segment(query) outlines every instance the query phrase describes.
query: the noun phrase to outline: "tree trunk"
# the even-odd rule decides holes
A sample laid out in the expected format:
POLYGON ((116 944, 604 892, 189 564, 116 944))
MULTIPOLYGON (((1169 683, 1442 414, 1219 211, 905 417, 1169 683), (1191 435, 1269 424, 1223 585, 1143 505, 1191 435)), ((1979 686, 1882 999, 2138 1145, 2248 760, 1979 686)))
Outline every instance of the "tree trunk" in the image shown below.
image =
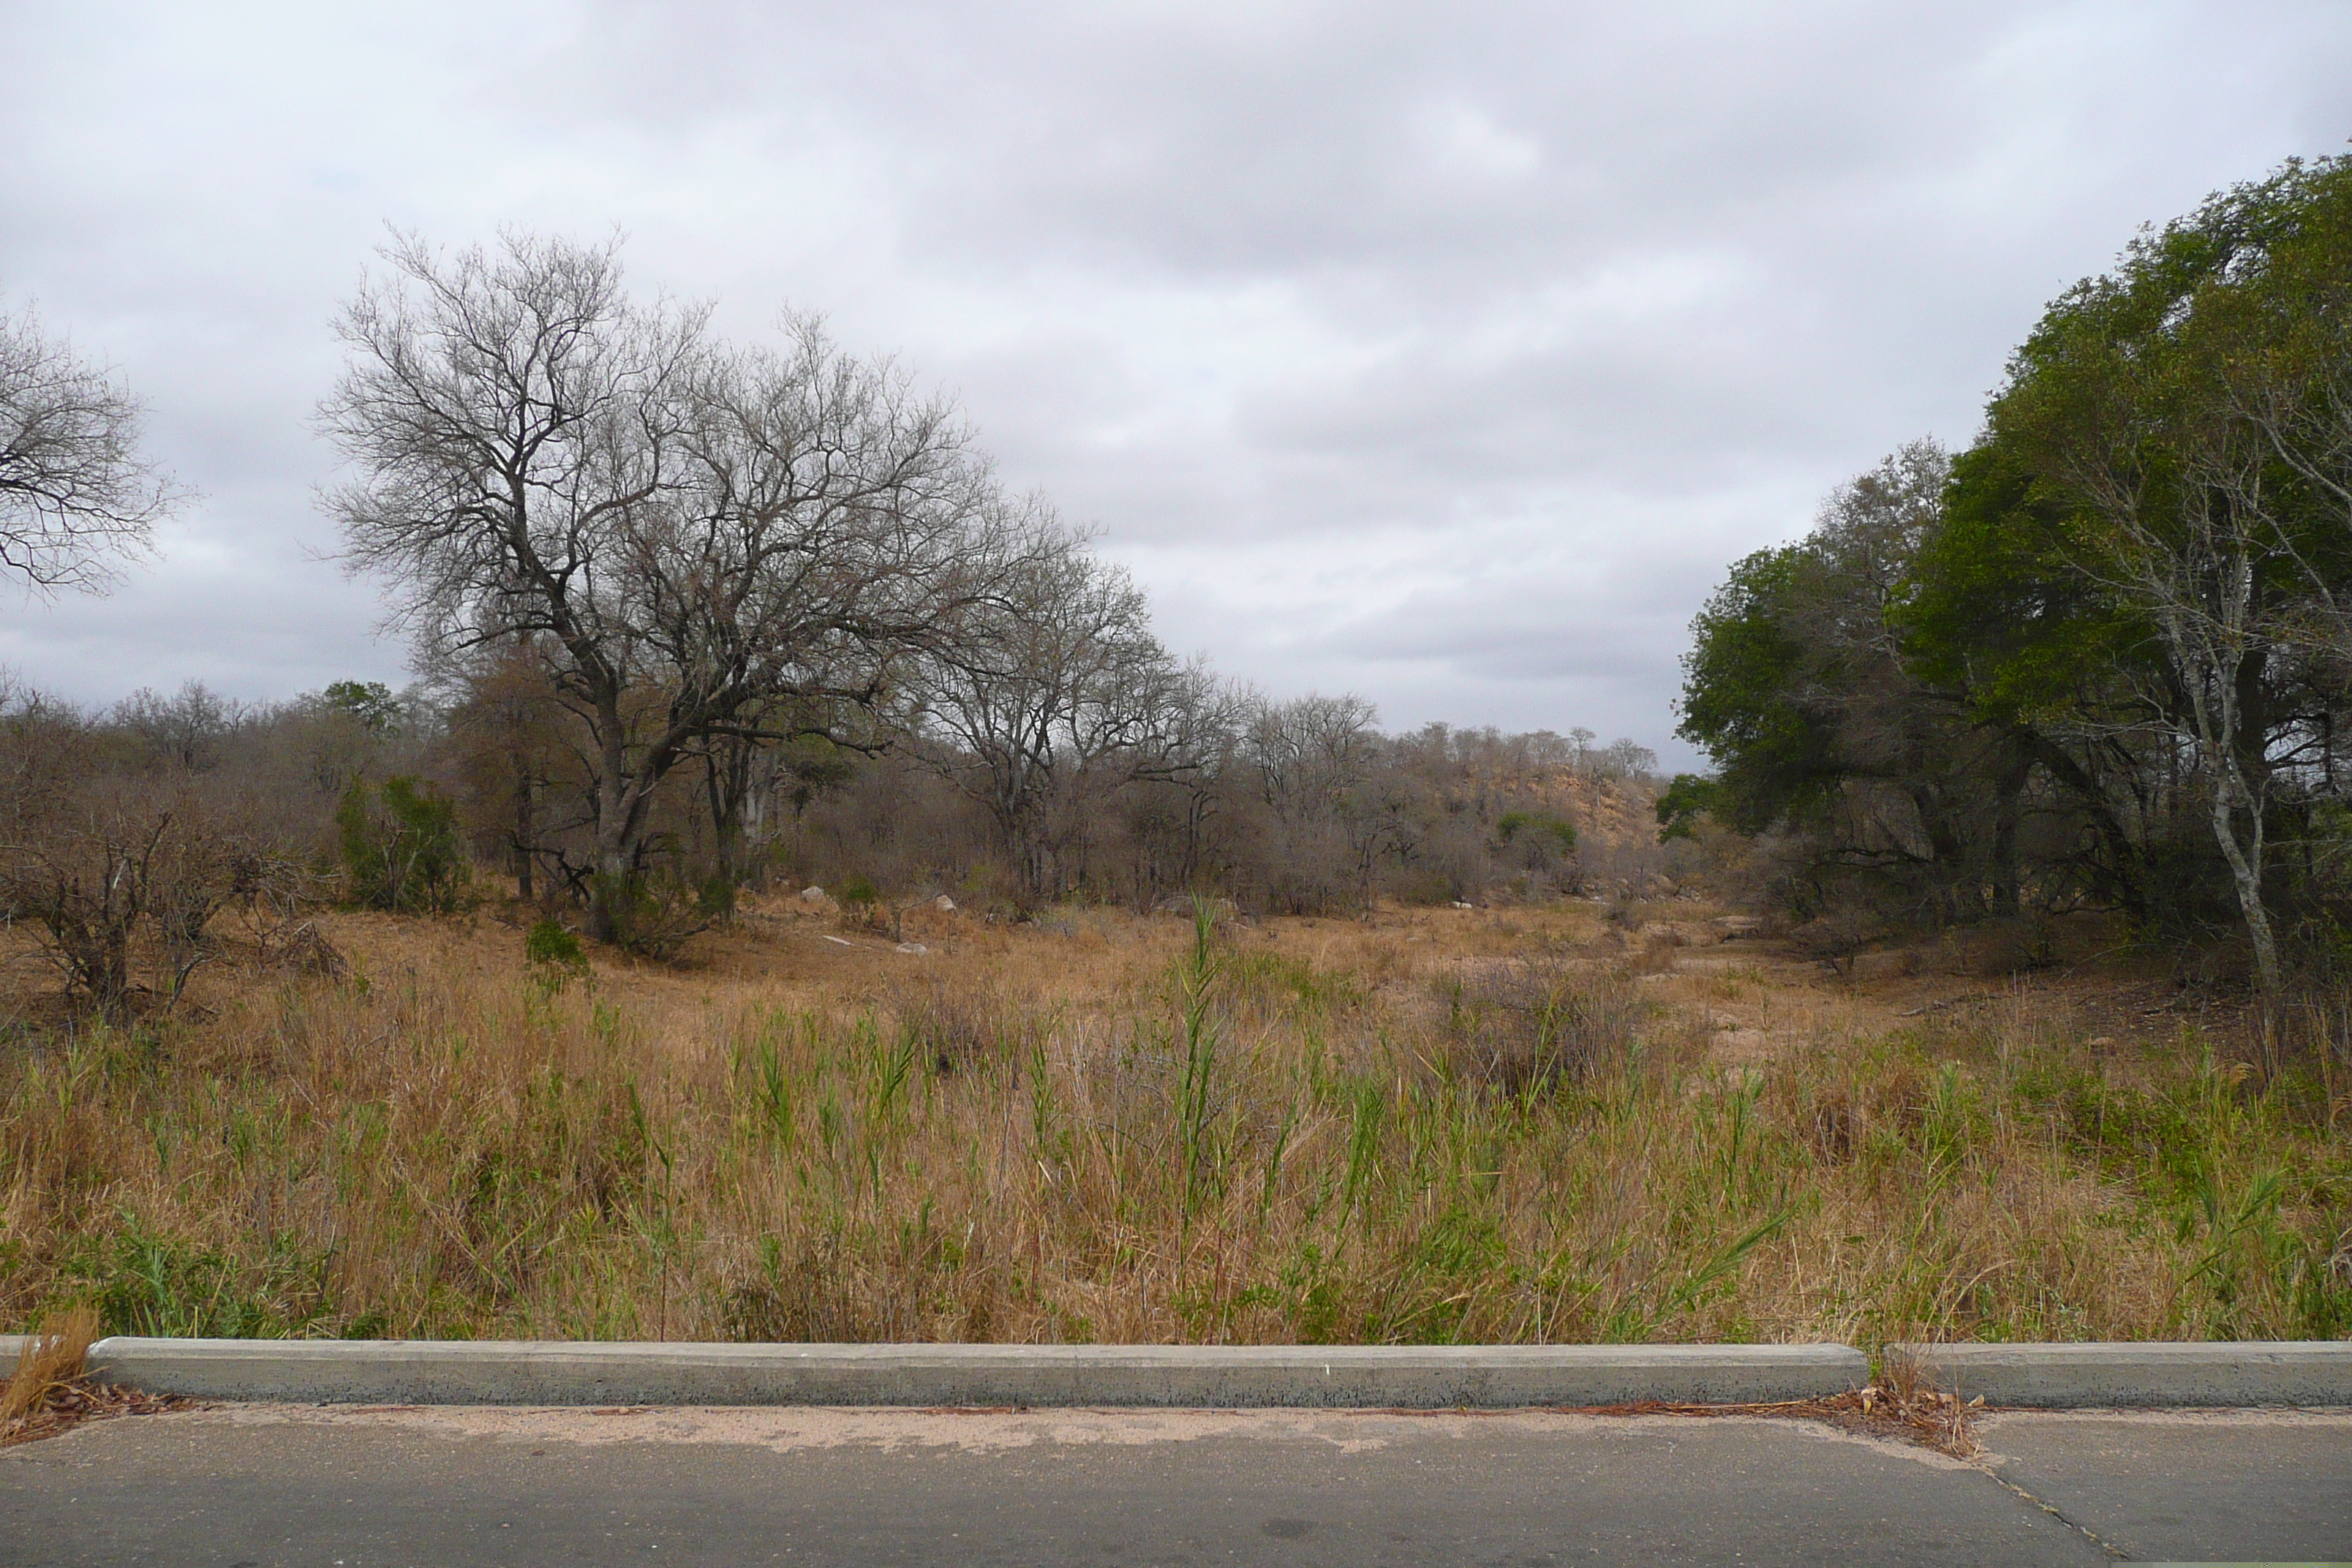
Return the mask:
POLYGON ((740 886, 745 873, 745 817, 756 753, 755 743, 730 736, 716 742, 705 754, 707 796, 713 827, 713 850, 716 876, 730 889, 740 886))
POLYGON ((2215 773, 2210 797, 2213 832, 2230 869, 2254 954, 2257 985, 2266 1020, 2275 1022, 2283 978, 2274 934, 2263 897, 2265 828, 2260 805, 2246 789, 2234 763, 2225 763, 2215 773), (2245 840, 2240 837, 2236 820, 2242 805, 2250 824, 2245 840))
POLYGON ((592 883, 591 928, 597 939, 618 945, 627 945, 633 936, 635 893, 633 858, 625 848, 612 847, 600 828, 594 875, 592 883))
POLYGON ((636 903, 637 830, 644 816, 639 792, 627 774, 620 719, 616 708, 602 715, 601 776, 596 784, 595 868, 592 888, 591 925, 594 935, 602 941, 625 946, 632 939, 636 903))
POLYGON ((519 755, 516 760, 515 817, 513 838, 515 870, 520 899, 527 902, 534 899, 533 803, 533 782, 528 766, 519 755))
POLYGON ((1990 886, 1992 913, 1997 917, 2015 918, 2022 912, 2017 846, 2021 816, 2021 798, 2031 775, 2031 762, 2011 754, 1998 781, 1990 886))

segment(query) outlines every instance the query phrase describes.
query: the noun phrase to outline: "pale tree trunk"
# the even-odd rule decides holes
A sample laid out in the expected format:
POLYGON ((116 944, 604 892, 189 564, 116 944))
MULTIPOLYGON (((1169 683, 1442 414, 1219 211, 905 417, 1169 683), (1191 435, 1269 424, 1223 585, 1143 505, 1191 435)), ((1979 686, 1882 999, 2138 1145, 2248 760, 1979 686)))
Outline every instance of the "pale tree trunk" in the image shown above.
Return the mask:
POLYGON ((2211 792, 2213 828, 2221 848, 2229 866, 2253 951, 2258 984, 2266 1016, 2274 1019, 2283 988, 2283 976, 2274 934, 2262 894, 2265 829, 2259 803, 2250 798, 2233 760, 2220 776, 2232 781, 2230 789, 2217 787, 2211 792), (2235 820, 2242 808, 2249 825, 2244 840, 2240 838, 2235 820))
POLYGON ((2261 644, 2252 631, 2254 565, 2242 550, 2226 554, 2218 566, 2216 602, 2210 614, 2200 614, 2182 605, 2168 605, 2159 618, 2169 655, 2188 698, 2197 763, 2207 783, 2212 830, 2231 874, 2254 958, 2257 985, 2266 1017, 2275 1018, 2284 985, 2276 940, 2263 897, 2266 847, 2265 804, 2268 780, 2250 781, 2244 757, 2246 720, 2238 688, 2248 660, 2262 658, 2261 644))
POLYGON ((2276 940, 2263 900, 2268 764, 2265 715, 2246 711, 2246 682, 2261 674, 2272 649, 2282 646, 2290 625, 2277 605, 2264 603, 2259 580, 2263 565, 2280 563, 2282 540, 2267 517, 2261 450, 2227 429, 2200 433, 2189 442, 2182 467, 2186 497, 2169 528, 2153 525, 2141 514, 2143 474, 2090 473, 2083 484, 2117 531, 2114 568, 2103 578, 2151 615, 2188 713, 2155 699, 2162 728, 2185 748, 2206 789, 2215 842, 2228 866, 2253 955, 2258 987, 2266 1018, 2275 1020, 2284 984, 2276 940))

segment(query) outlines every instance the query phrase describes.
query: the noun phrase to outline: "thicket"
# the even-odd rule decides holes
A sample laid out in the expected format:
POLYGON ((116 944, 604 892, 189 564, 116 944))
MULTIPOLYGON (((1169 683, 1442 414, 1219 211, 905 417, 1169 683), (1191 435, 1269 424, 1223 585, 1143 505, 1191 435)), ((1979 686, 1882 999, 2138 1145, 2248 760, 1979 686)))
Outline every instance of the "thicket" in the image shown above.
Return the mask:
MULTIPOLYGON (((1646 807, 1646 753, 1627 743, 1429 727, 1403 737, 1381 734, 1363 703, 1312 698, 1284 705, 1246 697, 1218 736, 1209 763, 1177 781, 1097 768, 1045 796, 1045 819, 1017 842, 950 779, 947 742, 920 730, 870 736, 871 755, 801 744, 744 746, 729 802, 682 773, 652 795, 634 879, 633 945, 657 953, 731 914, 735 889, 821 885, 888 930, 898 910, 944 894, 978 910, 1020 919, 1052 900, 1147 908, 1195 893, 1284 912, 1360 912, 1377 900, 1536 899, 1645 876, 1656 857, 1629 827, 1646 807)), ((552 932, 586 923, 597 874, 589 768, 567 767, 562 704, 523 705, 510 679, 496 689, 509 723, 477 723, 482 694, 460 683, 447 698, 348 681, 282 704, 235 705, 194 684, 169 698, 147 691, 95 712, 19 689, 0 694, 0 909, 54 961, 74 999, 114 1018, 174 1000, 238 920, 246 941, 289 963, 327 963, 305 912, 327 902, 416 914, 449 913, 510 886, 552 932), (519 809, 511 780, 527 767, 533 785, 519 809)))
MULTIPOLYGON (((336 321, 347 362, 320 416, 352 466, 326 496, 352 569, 380 574, 423 679, 407 694, 350 680, 283 704, 238 707, 196 685, 89 713, 33 692, 0 697, 0 916, 38 932, 76 993, 119 1018, 135 994, 179 995, 216 910, 236 904, 282 944, 305 898, 411 913, 451 913, 509 876, 520 898, 623 947, 661 957, 734 910, 738 890, 783 879, 861 889, 874 919, 942 892, 1022 918, 1066 900, 1149 905, 1195 893, 1289 912, 1361 910, 1385 896, 1424 901, 1543 896, 1646 870, 1647 847, 1591 828, 1655 762, 1631 741, 1430 728, 1390 737, 1354 697, 1275 701, 1161 647, 1139 589, 1038 498, 1006 493, 954 407, 886 358, 849 355, 811 317, 787 316, 774 345, 719 341, 703 306, 631 296, 615 249, 509 232, 496 249, 443 254, 412 236, 394 240, 336 321)), ((47 581, 2 547, 0 569, 47 581)))
POLYGON ((2078 284, 2056 300, 2013 358, 1976 443, 1956 456, 1920 441, 1838 489, 1807 538, 1741 560, 1693 626, 1680 731, 1714 760, 1713 775, 1675 780, 1658 806, 1670 836, 1707 821, 1755 837, 1751 888, 1803 920, 1951 924, 2100 909, 2156 941, 2231 933, 2265 1002, 2276 1006, 2297 971, 2340 973, 2352 952, 2352 779, 2345 749, 2352 697, 2352 159, 2290 164, 2133 242, 2113 272, 2078 284))

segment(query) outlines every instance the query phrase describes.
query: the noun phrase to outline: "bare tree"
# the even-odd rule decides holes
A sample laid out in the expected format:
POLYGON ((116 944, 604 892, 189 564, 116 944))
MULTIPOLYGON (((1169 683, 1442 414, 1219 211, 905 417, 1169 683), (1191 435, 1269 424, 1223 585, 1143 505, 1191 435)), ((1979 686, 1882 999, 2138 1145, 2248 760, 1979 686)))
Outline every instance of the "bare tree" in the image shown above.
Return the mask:
POLYGON ((0 568, 44 594, 65 588, 102 593, 119 581, 121 562, 150 548, 153 524, 183 498, 140 452, 141 405, 101 368, 76 357, 68 343, 47 335, 30 310, 14 318, 0 313, 0 568))
POLYGON ((29 932, 37 948, 66 978, 68 992, 111 1020, 126 1017, 136 991, 142 944, 155 949, 156 994, 176 1003, 194 971, 217 951, 207 927, 224 905, 296 875, 291 858, 271 852, 255 826, 264 813, 215 777, 166 762, 160 767, 123 768, 98 731, 75 710, 33 693, 0 689, 0 918, 29 932))
POLYGON ((1281 821, 1291 822, 1328 817, 1342 808, 1349 794, 1367 783, 1378 756, 1377 710, 1368 701, 1349 694, 1333 698, 1313 693, 1286 702, 1260 704, 1245 731, 1245 752, 1257 770, 1261 797, 1281 821))
POLYGON ((1283 703, 1260 703, 1244 729, 1240 749, 1254 775, 1255 792, 1274 820, 1276 845, 1270 857, 1270 888, 1277 906, 1306 913, 1369 896, 1371 866, 1392 843, 1397 801, 1380 784, 1383 746, 1373 705, 1352 695, 1332 698, 1312 693, 1283 703))
POLYGON ((1063 535, 1013 578, 1002 603, 974 619, 969 642, 927 663, 922 679, 924 724, 937 739, 924 752, 935 768, 990 812, 1013 868, 1019 900, 1027 908, 1058 893, 1066 878, 1059 808, 1094 785, 1116 788, 1163 759, 1154 745, 1174 694, 1176 666, 1149 631, 1147 602, 1126 572, 1091 558, 1075 536, 1063 535))
POLYGON ((212 691, 200 681, 189 680, 173 697, 166 699, 151 689, 142 689, 117 704, 110 716, 114 725, 137 736, 148 751, 151 761, 166 763, 189 771, 202 771, 215 764, 221 742, 242 718, 238 705, 212 691))
POLYGON ((1035 531, 1025 510, 1003 500, 946 401, 921 397, 889 363, 849 358, 809 319, 788 319, 786 353, 728 353, 707 339, 704 310, 635 303, 624 290, 615 245, 589 247, 509 232, 496 257, 474 248, 445 260, 412 237, 383 250, 394 275, 365 283, 339 326, 351 361, 321 418, 362 475, 331 495, 355 570, 387 574, 427 665, 503 642, 540 656, 550 689, 578 724, 596 837, 592 921, 600 937, 626 942, 637 917, 653 798, 667 775, 719 735, 775 740, 888 705, 907 658, 948 639, 1035 531))

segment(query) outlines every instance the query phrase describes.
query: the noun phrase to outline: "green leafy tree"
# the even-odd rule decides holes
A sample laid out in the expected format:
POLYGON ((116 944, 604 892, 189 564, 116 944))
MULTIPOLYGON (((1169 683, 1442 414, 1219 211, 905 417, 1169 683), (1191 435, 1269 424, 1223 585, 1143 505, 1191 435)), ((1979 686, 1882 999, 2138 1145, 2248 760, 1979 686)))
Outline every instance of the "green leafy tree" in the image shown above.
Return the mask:
POLYGON ((399 723, 401 704, 385 683, 342 680, 330 683, 320 694, 326 707, 349 715, 373 735, 383 736, 396 732, 399 723))
POLYGON ((1693 623, 1694 646, 1684 660, 1685 680, 1677 734, 1706 751, 1718 766, 1710 809, 1741 831, 1757 833, 1789 815, 1816 807, 1837 775, 1824 716, 1802 702, 1798 685, 1806 653, 1790 626, 1801 552, 1790 547, 1755 552, 1738 563, 1693 623))
POLYGON ((2221 192, 2193 214, 2133 243, 2113 273, 2080 283, 2054 304, 2018 354, 1990 412, 1987 441, 2031 478, 2031 495, 2058 510, 2064 564, 2109 610, 2126 644, 2110 668, 2122 702, 2113 728, 2156 739, 2194 784, 2235 897, 2265 1001, 2275 1003, 2282 986, 2270 860, 2280 819, 2307 805, 2311 755, 2332 749, 2335 710, 2344 703, 2336 643, 2344 588, 2352 573, 2352 417, 2347 415, 2347 293, 2352 293, 2352 160, 2289 164, 2271 179, 2221 192))

